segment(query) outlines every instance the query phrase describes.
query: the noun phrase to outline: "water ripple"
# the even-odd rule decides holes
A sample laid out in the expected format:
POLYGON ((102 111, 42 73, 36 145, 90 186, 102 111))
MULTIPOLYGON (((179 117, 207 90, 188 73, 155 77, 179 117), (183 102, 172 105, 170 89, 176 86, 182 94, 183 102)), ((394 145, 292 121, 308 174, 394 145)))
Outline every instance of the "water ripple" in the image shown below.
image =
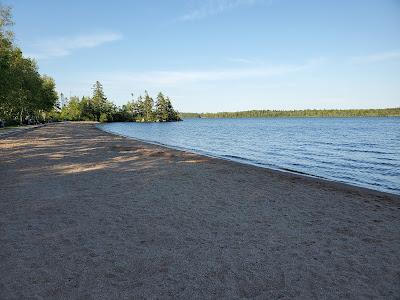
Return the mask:
POLYGON ((187 150, 199 153, 280 170, 320 177, 392 193, 400 194, 400 118, 298 118, 286 119, 188 119, 183 122, 171 123, 114 123, 98 125, 107 131, 183 150, 187 150))

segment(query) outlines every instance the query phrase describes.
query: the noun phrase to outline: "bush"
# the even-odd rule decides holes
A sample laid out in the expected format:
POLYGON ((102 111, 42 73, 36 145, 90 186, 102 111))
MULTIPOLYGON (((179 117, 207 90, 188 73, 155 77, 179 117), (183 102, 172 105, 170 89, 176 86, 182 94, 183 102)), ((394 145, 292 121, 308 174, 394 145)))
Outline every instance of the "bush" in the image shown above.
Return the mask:
POLYGON ((108 119, 107 114, 103 113, 100 115, 99 122, 108 122, 108 119))

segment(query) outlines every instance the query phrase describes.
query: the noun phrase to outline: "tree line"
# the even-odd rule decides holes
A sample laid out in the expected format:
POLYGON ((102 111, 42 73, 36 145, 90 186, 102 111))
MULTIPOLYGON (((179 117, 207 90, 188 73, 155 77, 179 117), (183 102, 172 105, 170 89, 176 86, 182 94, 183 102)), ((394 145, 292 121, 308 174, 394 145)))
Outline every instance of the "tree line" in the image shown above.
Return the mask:
POLYGON ((13 22, 10 8, 0 4, 0 120, 4 120, 9 124, 20 124, 46 121, 51 117, 51 113, 57 105, 58 94, 55 90, 55 82, 50 76, 42 75, 38 72, 38 67, 35 61, 29 58, 24 57, 20 48, 15 45, 14 40, 14 35, 11 29, 13 22))
POLYGON ((92 88, 93 92, 91 97, 82 97, 81 99, 75 96, 67 99, 65 105, 61 105, 60 120, 81 121, 118 122, 165 122, 180 121, 179 113, 175 111, 171 103, 171 100, 160 92, 157 96, 156 101, 145 91, 144 96, 139 96, 136 101, 129 101, 121 107, 117 107, 114 103, 108 100, 104 92, 103 87, 98 80, 92 88))
POLYGON ((182 118, 266 118, 289 117, 368 117, 366 116, 375 117, 389 117, 400 116, 400 108, 387 108, 383 109, 346 109, 342 110, 334 109, 327 109, 319 110, 315 109, 299 110, 254 110, 234 112, 201 113, 182 113, 180 114, 182 118))

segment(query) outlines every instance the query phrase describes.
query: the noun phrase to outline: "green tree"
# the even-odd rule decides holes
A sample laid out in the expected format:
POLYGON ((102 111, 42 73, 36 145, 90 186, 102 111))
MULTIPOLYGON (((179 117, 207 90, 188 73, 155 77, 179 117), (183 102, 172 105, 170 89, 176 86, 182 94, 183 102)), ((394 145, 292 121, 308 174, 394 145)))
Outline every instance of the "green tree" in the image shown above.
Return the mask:
MULTIPOLYGON (((138 102, 136 102, 132 99, 133 100, 129 101, 124 105, 123 105, 121 110, 120 111, 122 115, 123 113, 124 119, 124 120, 129 121, 136 121, 139 117, 140 112, 138 108, 139 108, 139 100, 138 98, 138 102)), ((131 94, 132 96, 133 98, 133 94, 131 94)), ((123 115, 119 116, 122 117, 122 116, 123 115)))
POLYGON ((42 85, 40 99, 40 105, 39 109, 45 112, 50 111, 55 108, 59 108, 58 98, 58 94, 55 90, 56 85, 54 79, 46 75, 43 75, 41 79, 42 79, 42 85))
POLYGON ((144 121, 146 122, 150 122, 154 121, 154 113, 153 109, 154 103, 153 97, 152 99, 148 94, 147 91, 145 91, 144 100, 143 99, 144 121))
POLYGON ((157 120, 161 122, 165 122, 168 121, 169 117, 169 110, 167 102, 163 94, 161 92, 157 95, 156 108, 156 116, 157 120))
POLYGON ((11 26, 13 25, 11 11, 10 7, 0 5, 0 119, 6 119, 15 112, 15 107, 13 107, 11 101, 12 97, 12 93, 15 88, 15 84, 12 77, 13 69, 12 67, 15 56, 19 54, 17 50, 13 46, 13 34, 11 30, 11 26))
POLYGON ((92 88, 93 92, 92 98, 93 112, 96 119, 96 121, 100 121, 100 117, 103 115, 107 114, 109 110, 109 105, 106 97, 103 90, 103 87, 99 81, 96 81, 92 88))
POLYGON ((166 101, 166 108, 168 115, 167 121, 169 122, 174 121, 179 121, 181 120, 178 112, 174 110, 174 109, 169 98, 167 97, 165 101, 166 101))
POLYGON ((97 115, 92 100, 88 97, 82 97, 82 99, 80 103, 81 115, 81 120, 89 121, 91 120, 92 121, 97 120, 97 115))
POLYGON ((31 59, 23 57, 22 51, 13 44, 13 31, 9 28, 13 25, 11 12, 10 8, 0 5, 0 118, 4 119, 11 122, 18 122, 21 124, 29 120, 38 122, 46 119, 47 114, 55 109, 58 97, 55 91, 55 83, 49 76, 40 76, 36 63, 31 59))
POLYGON ((82 105, 79 99, 79 98, 74 96, 69 99, 64 105, 61 110, 61 119, 65 120, 76 121, 81 120, 82 118, 82 105))
POLYGON ((134 116, 136 121, 145 121, 145 107, 144 102, 142 96, 139 96, 137 100, 133 105, 134 112, 134 116))

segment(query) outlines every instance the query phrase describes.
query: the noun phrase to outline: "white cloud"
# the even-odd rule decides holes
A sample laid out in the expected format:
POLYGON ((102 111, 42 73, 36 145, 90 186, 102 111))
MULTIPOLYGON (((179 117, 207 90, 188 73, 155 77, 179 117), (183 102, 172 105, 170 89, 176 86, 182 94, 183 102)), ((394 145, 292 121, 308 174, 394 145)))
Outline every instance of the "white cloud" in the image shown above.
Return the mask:
POLYGON ((400 51, 390 51, 388 52, 384 52, 361 56, 353 57, 352 60, 355 63, 371 63, 387 61, 396 60, 400 59, 400 51))
POLYGON ((212 15, 216 15, 232 9, 236 8, 240 6, 250 6, 261 1, 259 0, 203 0, 201 6, 198 8, 178 18, 179 21, 191 21, 205 18, 212 15))
POLYGON ((118 105, 121 105, 131 98, 131 92, 136 97, 146 89, 152 95, 156 95, 160 91, 165 92, 174 99, 177 109, 188 111, 200 111, 208 109, 216 110, 235 109, 250 107, 265 107, 266 98, 271 99, 275 97, 282 99, 286 97, 291 98, 297 89, 297 79, 303 76, 308 77, 321 69, 325 62, 325 58, 314 58, 301 63, 265 65, 246 65, 234 67, 201 69, 138 71, 132 72, 119 70, 99 72, 93 71, 88 71, 68 76, 63 80, 58 81, 58 90, 68 94, 81 96, 90 95, 92 85, 97 79, 103 84, 106 95, 118 105), (247 103, 250 94, 255 102, 247 103), (281 93, 283 96, 278 97, 281 93))
POLYGON ((229 57, 225 59, 227 60, 227 61, 235 63, 246 64, 252 64, 257 63, 257 61, 252 59, 244 58, 236 57, 238 58, 233 57, 229 57))
POLYGON ((99 78, 99 80, 111 86, 144 86, 142 87, 182 86, 193 83, 224 81, 230 81, 246 79, 253 79, 287 75, 293 73, 313 68, 324 62, 324 58, 316 58, 308 61, 302 64, 266 66, 257 67, 216 69, 206 70, 191 70, 177 71, 179 70, 163 71, 133 72, 112 72, 101 74, 88 74, 93 78, 99 78))
POLYGON ((39 59, 45 59, 49 58, 66 56, 71 54, 75 50, 86 48, 93 48, 99 46, 103 44, 112 42, 117 41, 122 39, 122 35, 120 33, 110 32, 102 32, 100 33, 84 34, 80 35, 65 37, 59 37, 47 39, 35 42, 32 46, 33 52, 27 55, 27 56, 39 59))

